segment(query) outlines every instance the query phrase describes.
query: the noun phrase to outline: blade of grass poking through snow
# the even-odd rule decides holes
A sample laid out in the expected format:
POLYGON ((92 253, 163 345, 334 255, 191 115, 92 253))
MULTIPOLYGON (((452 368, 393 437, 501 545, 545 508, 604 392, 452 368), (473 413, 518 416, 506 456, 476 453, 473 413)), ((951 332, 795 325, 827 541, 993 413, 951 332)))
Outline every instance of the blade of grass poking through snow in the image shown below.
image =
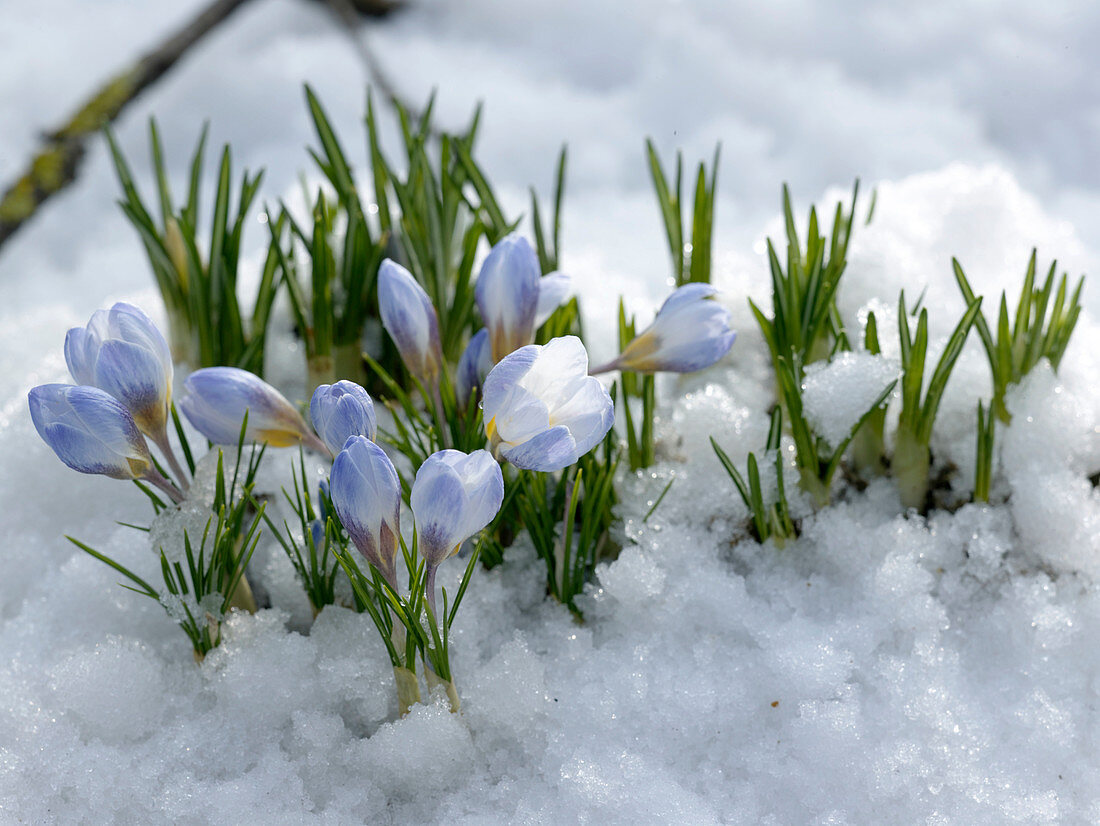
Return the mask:
POLYGON ((996 419, 991 408, 986 410, 980 401, 977 410, 977 435, 975 481, 973 496, 973 502, 988 503, 993 471, 994 446, 996 419))
POLYGON ((559 269, 560 253, 561 210, 564 192, 564 185, 567 154, 566 145, 560 151, 556 168, 553 205, 550 227, 544 230, 537 194, 533 187, 530 188, 532 220, 536 249, 542 273, 545 274, 559 269))
POLYGON ((915 337, 911 332, 904 293, 899 296, 898 320, 902 367, 901 390, 901 408, 891 469, 897 481, 903 506, 924 511, 929 490, 929 474, 931 462, 930 442, 935 419, 947 382, 961 352, 969 332, 980 312, 981 297, 973 300, 953 331, 925 389, 924 377, 928 346, 928 312, 925 307, 920 310, 915 337))
POLYGON ((715 439, 711 437, 711 445, 724 469, 730 477, 750 514, 750 529, 756 540, 762 543, 770 538, 777 547, 782 547, 788 540, 797 537, 797 529, 790 517, 784 482, 784 467, 780 444, 782 425, 782 409, 777 406, 773 412, 764 454, 773 456, 776 476, 776 499, 766 505, 756 454, 749 453, 747 459, 747 481, 715 439))
POLYGON ((845 268, 859 188, 858 178, 853 187, 851 203, 846 214, 841 203, 836 204, 832 228, 828 240, 821 234, 815 207, 810 209, 806 247, 802 248, 797 231, 789 190, 785 183, 782 192, 783 212, 787 238, 787 263, 784 269, 771 238, 767 242, 767 253, 772 282, 772 316, 770 320, 750 299, 750 305, 767 342, 777 373, 780 360, 794 358, 794 363, 802 366, 825 358, 846 341, 835 302, 836 293, 845 268))
POLYGON ((244 318, 237 293, 237 274, 245 220, 259 188, 263 174, 243 173, 236 194, 235 208, 231 153, 228 146, 224 147, 219 165, 208 247, 200 250, 199 239, 200 216, 199 205, 207 131, 204 126, 192 157, 187 204, 177 209, 170 191, 160 136, 154 120, 150 122, 150 141, 160 218, 159 223, 153 218, 136 187, 132 173, 110 129, 105 130, 116 174, 123 192, 119 205, 141 239, 169 319, 169 340, 174 360, 196 367, 229 364, 263 374, 263 339, 276 290, 273 278, 266 273, 260 281, 250 321, 244 318))
POLYGON ((700 162, 697 168, 690 231, 691 241, 685 241, 686 230, 682 196, 683 152, 677 151, 674 183, 671 188, 652 139, 646 139, 647 162, 664 225, 670 252, 673 276, 677 286, 692 282, 711 282, 712 242, 715 198, 720 149, 720 144, 716 147, 708 176, 705 162, 700 162))
MULTIPOLYGON (((885 399, 882 404, 870 413, 857 431, 851 446, 851 455, 853 464, 858 471, 866 476, 877 476, 886 472, 885 427, 887 404, 885 399)), ((881 355, 881 348, 877 328, 876 315, 872 312, 868 314, 864 336, 864 350, 874 355, 881 355)))
MULTIPOLYGON (((979 313, 975 322, 990 364, 994 389, 991 410, 1004 423, 1010 423, 1011 417, 1003 401, 1009 385, 1019 383, 1042 358, 1048 359, 1053 368, 1057 370, 1081 311, 1080 298, 1084 277, 1079 278, 1072 294, 1068 294, 1068 274, 1063 274, 1055 289, 1057 262, 1052 262, 1041 288, 1035 286, 1037 270, 1037 251, 1033 249, 1031 254, 1018 301, 1014 320, 1010 319, 1006 294, 1002 290, 995 338, 983 313, 979 313)), ((968 304, 975 300, 973 291, 959 262, 952 258, 956 282, 968 304)))

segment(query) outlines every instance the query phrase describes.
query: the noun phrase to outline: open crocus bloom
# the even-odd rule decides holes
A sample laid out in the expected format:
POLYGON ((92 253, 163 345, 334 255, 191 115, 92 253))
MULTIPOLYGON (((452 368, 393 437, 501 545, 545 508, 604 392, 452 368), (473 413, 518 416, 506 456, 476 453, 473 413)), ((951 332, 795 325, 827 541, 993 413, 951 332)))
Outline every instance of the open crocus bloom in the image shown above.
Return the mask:
POLYGON ((420 553, 431 570, 456 552, 463 541, 480 531, 495 517, 503 501, 503 478, 500 467, 486 450, 478 450, 468 454, 453 450, 443 450, 429 456, 418 470, 411 493, 410 502, 416 523, 420 553))
POLYGON ((528 345, 512 353, 495 366, 486 379, 483 392, 483 408, 487 434, 495 453, 517 467, 539 471, 554 471, 568 466, 597 445, 612 427, 614 419, 614 405, 607 391, 598 380, 588 375, 588 355, 581 341, 575 335, 552 339, 545 345, 528 345))
POLYGON ((408 270, 390 259, 385 259, 380 266, 378 277, 378 298, 382 324, 394 342, 408 371, 424 382, 433 382, 438 376, 442 360, 438 315, 427 294, 408 270))
POLYGON ((340 521, 359 550, 395 590, 397 586, 395 562, 400 525, 399 521, 401 498, 400 480, 392 463, 383 450, 363 435, 357 435, 349 438, 335 459, 330 477, 330 496, 340 521))
POLYGON ((142 478, 153 469, 152 460, 146 443, 127 408, 107 392, 94 387, 59 384, 48 384, 33 388, 28 396, 31 417, 38 433, 68 467, 83 473, 105 475, 112 478, 126 480, 142 478))
POLYGON ((374 441, 376 434, 376 416, 372 399, 365 389, 353 382, 342 380, 330 385, 321 385, 316 388, 310 401, 310 416, 315 430, 332 454, 336 455, 351 436, 360 435, 374 441))
POLYGON ((129 410, 138 428, 158 444, 166 441, 166 429, 170 407, 173 366, 169 349, 164 337, 144 312, 130 304, 118 302, 107 311, 97 310, 84 328, 71 328, 66 335, 64 350, 66 361, 73 378, 78 384, 95 386, 109 393, 129 410))
POLYGON ((184 383, 186 394, 180 401, 180 408, 194 427, 213 443, 221 445, 237 445, 246 413, 248 417, 245 442, 265 442, 274 447, 284 447, 303 443, 323 453, 329 452, 326 445, 312 433, 297 411, 278 390, 248 371, 231 367, 212 367, 198 370, 191 374, 184 383))
POLYGON ((617 359, 592 371, 598 373, 619 369, 645 373, 660 372, 686 373, 701 370, 714 364, 728 352, 737 334, 730 328, 730 311, 712 299, 718 291, 709 284, 691 283, 676 289, 663 304, 650 326, 631 341, 617 359))

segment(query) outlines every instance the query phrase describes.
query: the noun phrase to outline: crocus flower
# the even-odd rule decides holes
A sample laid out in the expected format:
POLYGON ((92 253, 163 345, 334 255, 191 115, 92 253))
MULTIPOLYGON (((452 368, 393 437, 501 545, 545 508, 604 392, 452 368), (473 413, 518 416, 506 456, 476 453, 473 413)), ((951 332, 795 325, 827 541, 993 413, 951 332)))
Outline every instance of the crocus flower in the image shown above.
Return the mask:
POLYGON ((130 304, 118 302, 107 311, 96 311, 86 326, 69 329, 64 348, 67 365, 77 384, 95 386, 107 392, 127 407, 139 429, 159 445, 166 440, 166 428, 170 407, 173 366, 169 348, 162 334, 143 311, 130 304))
POLYGON ((352 435, 361 435, 373 441, 376 435, 376 417, 372 400, 366 390, 359 385, 345 379, 330 385, 321 385, 316 388, 310 401, 310 415, 314 428, 331 453, 335 456, 352 435))
POLYGON ((403 361, 410 373, 426 383, 432 383, 437 379, 442 361, 438 317, 429 297, 408 270, 390 259, 385 259, 380 266, 378 277, 378 298, 382 323, 396 345, 403 361))
POLYGON ((527 240, 519 234, 513 233, 506 236, 494 246, 483 264, 475 286, 475 299, 483 321, 488 330, 492 360, 497 362, 510 353, 534 340, 539 304, 541 273, 537 256, 527 240))
POLYGON ((483 385, 485 378, 492 367, 488 330, 484 327, 471 337, 457 365, 455 379, 455 390, 459 407, 463 409, 468 405, 471 394, 483 385))
POLYGON ((609 431, 614 421, 614 406, 608 392, 597 379, 588 375, 588 356, 581 341, 575 335, 553 339, 545 345, 528 345, 512 353, 495 366, 486 379, 483 390, 483 408, 487 434, 495 453, 518 467, 538 471, 553 471, 568 466, 597 445, 609 431))
POLYGON ((312 433, 297 411, 278 390, 248 371, 231 367, 211 367, 197 370, 188 377, 184 384, 186 394, 180 401, 180 408, 194 427, 214 444, 237 445, 246 412, 248 417, 245 442, 265 442, 274 447, 284 447, 302 443, 323 453, 327 452, 327 446, 312 433))
POLYGON ((714 364, 730 350, 736 335, 730 326, 730 315, 726 307, 711 299, 718 291, 707 283, 690 283, 675 290, 664 302, 650 326, 632 340, 615 360, 592 370, 593 374, 618 369, 647 373, 663 371, 685 373, 701 370, 714 364))
POLYGON ((156 470, 146 443, 128 409, 110 394, 96 387, 61 384, 48 384, 34 387, 28 395, 30 413, 36 430, 64 464, 80 473, 99 474, 122 480, 145 479, 165 491, 177 502, 183 498, 180 492, 156 470))
POLYGON ((358 549, 396 591, 397 585, 395 562, 400 531, 399 518, 401 499, 400 480, 392 463, 381 448, 364 436, 357 435, 350 437, 335 459, 330 476, 330 490, 332 503, 341 522, 358 549))
POLYGON ((477 450, 467 455, 457 450, 442 450, 428 457, 418 470, 411 492, 410 503, 415 518, 420 555, 425 559, 427 573, 425 586, 432 609, 435 614, 434 583, 436 569, 441 562, 457 552, 461 543, 481 530, 495 517, 501 506, 504 494, 503 479, 500 467, 486 450, 477 450))

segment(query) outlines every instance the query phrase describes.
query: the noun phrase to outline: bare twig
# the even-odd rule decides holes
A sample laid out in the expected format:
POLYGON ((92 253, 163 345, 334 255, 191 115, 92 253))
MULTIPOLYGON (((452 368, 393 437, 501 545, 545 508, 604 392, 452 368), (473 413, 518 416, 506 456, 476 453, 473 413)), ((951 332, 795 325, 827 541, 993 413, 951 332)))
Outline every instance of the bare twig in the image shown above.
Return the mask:
POLYGON ((127 69, 113 77, 76 111, 62 127, 43 136, 44 145, 31 161, 28 168, 0 199, 0 246, 36 212, 39 206, 74 180, 85 153, 87 139, 116 118, 122 110, 144 90, 168 71, 189 48, 228 17, 248 0, 214 0, 188 23, 127 69))

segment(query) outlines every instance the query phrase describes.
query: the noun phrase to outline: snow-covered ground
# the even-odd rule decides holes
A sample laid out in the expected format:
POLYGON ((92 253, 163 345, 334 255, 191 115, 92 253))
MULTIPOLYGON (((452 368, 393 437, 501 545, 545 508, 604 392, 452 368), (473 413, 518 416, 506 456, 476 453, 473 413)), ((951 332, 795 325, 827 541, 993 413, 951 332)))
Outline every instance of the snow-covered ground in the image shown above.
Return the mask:
MULTIPOLYGON (((563 256, 588 301, 595 359, 610 354, 613 319, 601 310, 622 291, 643 315, 666 291, 666 251, 641 152, 644 135, 695 160, 722 140, 715 273, 742 333, 729 359, 710 373, 662 384, 661 461, 651 474, 623 482, 623 553, 585 598, 586 624, 543 597, 540 564, 521 540, 500 568, 476 574, 452 644, 464 715, 427 705, 396 723, 389 665, 367 618, 327 608, 312 627, 277 555, 264 550, 257 564, 278 608, 231 621, 226 643, 197 669, 184 639, 156 605, 116 586, 117 575, 73 550, 62 534, 76 535, 143 572, 154 570, 147 548, 113 520, 144 521, 142 497, 123 484, 68 472, 35 436, 25 409, 27 388, 64 377, 63 332, 115 298, 161 312, 137 241, 114 204, 116 185, 101 145, 94 146, 81 180, 0 252, 0 537, 0 821, 38 823, 436 823, 910 823, 1095 822, 1100 819, 1098 680, 1100 673, 1100 499, 1086 477, 1100 470, 1100 300, 1094 290, 1058 377, 1041 367, 1010 398, 1015 423, 1004 433, 994 506, 906 518, 891 482, 877 483, 805 522, 803 538, 780 551, 740 539, 744 510, 706 441, 713 433, 736 461, 763 443, 773 382, 745 295, 767 296, 761 238, 777 232, 778 184, 789 180, 801 204, 837 197, 856 175, 879 186, 875 222, 858 230, 839 302, 849 320, 877 301, 881 323, 903 286, 913 297, 926 287, 934 336, 946 334, 962 309, 948 261, 958 255, 980 294, 1017 289, 1032 244, 1076 274, 1095 270, 1100 244, 1100 173, 1093 161, 1100 132, 1099 8, 1085 3, 874 4, 630 2, 480 3, 429 3, 362 32, 401 92, 415 102, 437 86, 442 120, 457 127, 478 98, 487 102, 479 154, 514 212, 524 208, 528 183, 547 191, 559 143, 571 144, 563 256), (671 476, 677 481, 648 522, 642 519, 671 476)), ((311 139, 299 84, 315 85, 352 151, 360 151, 364 72, 346 38, 318 4, 255 0, 133 107, 117 126, 125 150, 144 173, 146 116, 157 114, 177 176, 203 119, 248 167, 266 166, 269 201, 293 191, 311 139)), ((0 179, 10 179, 32 148, 37 130, 60 121, 93 84, 193 12, 201 3, 49 0, 5 7, 0 32, 0 179)), ((974 401, 989 392, 985 357, 972 341, 948 390, 933 446, 963 493, 972 483, 974 401)), ((266 233, 255 225, 249 246, 254 256, 266 233)))

